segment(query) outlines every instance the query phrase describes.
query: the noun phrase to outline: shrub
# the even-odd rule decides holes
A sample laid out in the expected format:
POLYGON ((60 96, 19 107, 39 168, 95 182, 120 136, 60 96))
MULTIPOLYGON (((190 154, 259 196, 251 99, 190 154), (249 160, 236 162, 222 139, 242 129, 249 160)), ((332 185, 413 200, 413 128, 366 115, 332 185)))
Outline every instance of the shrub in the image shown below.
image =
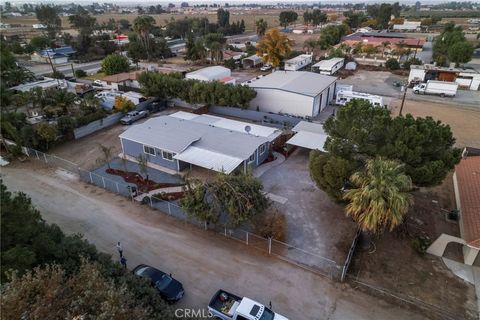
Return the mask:
POLYGON ((385 65, 388 70, 398 70, 400 67, 400 65, 397 59, 393 58, 389 58, 386 62, 385 65))
POLYGON ((412 241, 412 245, 415 251, 421 255, 425 255, 426 252, 431 243, 431 240, 426 236, 418 236, 412 241))
POLYGON ((272 238, 276 240, 282 241, 285 239, 286 231, 286 219, 284 214, 275 208, 270 208, 266 213, 258 217, 254 223, 254 231, 263 237, 268 238, 272 238))
POLYGON ((87 74, 84 70, 78 69, 76 70, 75 71, 75 76, 78 78, 82 78, 87 76, 87 74))
POLYGON ((76 126, 79 127, 83 126, 91 122, 101 119, 105 117, 105 114, 103 110, 98 110, 96 112, 81 116, 76 118, 76 126))

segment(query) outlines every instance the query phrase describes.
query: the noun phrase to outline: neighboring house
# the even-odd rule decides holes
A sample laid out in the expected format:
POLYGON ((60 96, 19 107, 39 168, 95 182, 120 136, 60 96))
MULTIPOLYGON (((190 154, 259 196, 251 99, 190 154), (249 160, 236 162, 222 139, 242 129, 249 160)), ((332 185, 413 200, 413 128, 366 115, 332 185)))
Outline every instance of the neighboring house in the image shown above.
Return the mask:
POLYGON ((57 64, 63 64, 67 63, 69 59, 76 51, 72 47, 68 46, 68 47, 55 48, 51 48, 34 52, 31 56, 31 60, 33 61, 47 63, 57 64))
POLYGON ((466 69, 451 67, 439 67, 432 64, 426 64, 424 65, 411 65, 408 81, 418 81, 425 82, 429 80, 435 80, 452 82, 456 82, 461 87, 467 88, 470 90, 480 90, 480 73, 473 69, 466 69))
POLYGON ((101 100, 100 106, 105 109, 113 109, 117 97, 123 97, 132 102, 136 105, 146 100, 140 93, 131 91, 127 92, 123 92, 114 90, 104 90, 94 95, 101 100))
POLYGON ((333 75, 334 74, 345 65, 344 64, 345 59, 343 58, 331 58, 333 59, 322 60, 312 66, 312 70, 321 74, 329 75, 333 75))
POLYGON ((376 47, 382 47, 382 43, 389 42, 391 47, 398 46, 396 45, 402 44, 405 48, 409 48, 416 51, 422 50, 423 45, 425 40, 421 39, 411 38, 399 33, 375 32, 355 32, 355 33, 342 37, 342 43, 344 43, 351 47, 360 42, 365 45, 370 44, 376 47))
POLYGON ((186 41, 182 39, 175 39, 173 40, 169 40, 167 41, 167 45, 172 53, 178 53, 182 51, 185 51, 186 45, 186 41))
POLYGON ((263 59, 259 56, 257 55, 253 55, 242 59, 242 63, 244 68, 250 68, 259 66, 263 63, 263 59))
POLYGON ((455 196, 456 204, 459 215, 460 237, 443 234, 428 248, 427 252, 442 257, 449 242, 459 243, 463 245, 464 262, 467 266, 473 264, 480 250, 480 149, 466 148, 463 153, 463 157, 459 164, 455 166, 455 171, 453 178, 455 196))
POLYGON ((54 87, 57 88, 67 88, 67 81, 62 79, 55 79, 46 77, 42 80, 26 83, 15 86, 9 89, 14 91, 21 92, 27 92, 37 87, 39 87, 45 90, 46 89, 54 87))
POLYGON ((187 73, 185 76, 186 79, 190 79, 202 81, 219 81, 219 82, 235 84, 235 79, 231 77, 231 70, 227 68, 220 66, 211 66, 187 73))
POLYGON ((131 72, 128 72, 116 74, 104 77, 101 80, 104 86, 108 87, 115 90, 120 90, 124 87, 138 89, 140 88, 140 84, 138 81, 139 76, 144 71, 135 71, 131 72))
POLYGON ((403 24, 394 24, 393 26, 393 30, 400 31, 416 31, 421 29, 421 21, 409 21, 405 20, 403 24))
POLYGON ((285 61, 284 70, 289 71, 295 71, 299 70, 312 63, 312 58, 314 57, 310 54, 301 54, 301 55, 285 61))
POLYGON ((147 157, 149 166, 157 169, 178 172, 196 166, 220 172, 230 173, 238 170, 245 171, 249 168, 255 168, 266 160, 270 151, 270 145, 282 132, 277 129, 233 120, 210 115, 200 115, 184 112, 178 112, 170 115, 152 118, 141 124, 132 126, 119 136, 121 142, 123 155, 134 162, 141 155, 147 157))
POLYGON ((250 109, 266 112, 291 115, 303 117, 314 117, 328 105, 333 100, 337 78, 332 76, 322 75, 313 72, 297 71, 277 71, 255 80, 247 84, 257 92, 257 96, 250 102, 250 109))

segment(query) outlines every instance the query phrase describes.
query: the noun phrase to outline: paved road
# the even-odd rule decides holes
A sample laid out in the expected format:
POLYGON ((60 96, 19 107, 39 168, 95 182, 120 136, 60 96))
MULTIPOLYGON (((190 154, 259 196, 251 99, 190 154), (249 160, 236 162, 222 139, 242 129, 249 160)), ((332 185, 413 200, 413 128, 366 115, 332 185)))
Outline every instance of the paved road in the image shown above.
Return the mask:
POLYGON ((185 225, 171 218, 95 187, 77 181, 77 177, 65 171, 45 168, 41 164, 29 162, 2 168, 3 181, 12 190, 21 190, 30 195, 34 205, 38 207, 47 221, 58 224, 68 233, 81 232, 101 250, 116 256, 115 242, 122 241, 129 268, 139 263, 147 263, 173 273, 176 278, 183 282, 187 293, 178 306, 205 308, 210 298, 218 288, 224 288, 240 295, 244 295, 265 303, 272 301, 274 310, 296 320, 309 319, 313 320, 326 319, 370 319, 425 319, 425 317, 354 290, 345 285, 338 284, 277 259, 266 256, 238 242, 185 225))
MULTIPOLYGON (((101 61, 95 61, 86 63, 78 64, 73 64, 74 71, 79 69, 84 70, 88 74, 92 74, 100 70, 101 66, 101 61)), ((52 73, 51 65, 47 64, 37 64, 39 65, 30 66, 26 67, 30 70, 37 76, 41 76, 46 75, 52 73)), ((56 66, 56 70, 61 72, 67 76, 73 76, 71 64, 66 64, 68 65, 56 66)))

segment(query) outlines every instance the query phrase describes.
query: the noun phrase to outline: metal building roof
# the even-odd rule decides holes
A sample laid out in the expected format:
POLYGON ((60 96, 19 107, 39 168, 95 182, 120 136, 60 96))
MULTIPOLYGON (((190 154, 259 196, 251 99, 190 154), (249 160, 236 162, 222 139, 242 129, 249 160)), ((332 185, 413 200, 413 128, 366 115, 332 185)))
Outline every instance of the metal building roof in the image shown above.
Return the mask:
POLYGON ((227 68, 220 66, 213 66, 204 68, 191 72, 187 73, 186 76, 187 79, 195 79, 199 80, 208 81, 219 80, 229 76, 231 76, 231 70, 227 68))
POLYGON ((325 151, 323 147, 328 136, 324 132, 322 124, 303 121, 301 121, 291 130, 297 133, 292 138, 287 141, 287 144, 295 145, 298 146, 314 150, 319 150, 323 152, 325 151))
POLYGON ((302 71, 276 71, 257 80, 255 80, 247 85, 255 89, 276 89, 309 96, 313 97, 317 96, 338 79, 332 76, 322 75, 317 73, 302 71))
POLYGON ((316 67, 322 70, 331 70, 337 63, 345 61, 344 60, 344 58, 331 58, 333 59, 322 60, 312 66, 312 67, 316 67))

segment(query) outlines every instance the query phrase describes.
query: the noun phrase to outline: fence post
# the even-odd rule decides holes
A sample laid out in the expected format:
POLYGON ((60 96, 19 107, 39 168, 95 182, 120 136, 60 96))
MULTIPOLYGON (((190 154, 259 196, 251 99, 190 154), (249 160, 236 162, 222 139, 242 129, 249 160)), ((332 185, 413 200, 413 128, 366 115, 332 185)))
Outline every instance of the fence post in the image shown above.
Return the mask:
POLYGON ((204 221, 204 226, 205 230, 208 230, 208 226, 206 221, 204 221))
POLYGON ((93 181, 92 172, 89 172, 90 181, 93 185, 93 181))
POLYGON ((226 238, 227 234, 227 229, 225 225, 224 230, 224 235, 226 238))
POLYGON ((118 182, 116 182, 116 187, 117 193, 120 193, 119 190, 118 182))
POLYGON ((106 189, 106 186, 104 177, 102 175, 102 178, 103 188, 106 189))
POLYGON ((153 207, 153 201, 151 196, 146 196, 149 198, 150 202, 150 205, 152 209, 153 207))
POLYGON ((48 163, 47 158, 45 153, 43 153, 44 157, 45 163, 48 163))
POLYGON ((247 230, 246 235, 246 243, 248 246, 249 242, 249 233, 247 230))
POLYGON ((267 239, 269 240, 268 247, 268 253, 271 254, 272 244, 272 238, 270 237, 267 239))
POLYGON ((36 156, 39 161, 39 157, 38 152, 39 151, 35 150, 36 156))
POLYGON ((169 215, 171 215, 171 211, 170 202, 167 202, 168 211, 169 215))

